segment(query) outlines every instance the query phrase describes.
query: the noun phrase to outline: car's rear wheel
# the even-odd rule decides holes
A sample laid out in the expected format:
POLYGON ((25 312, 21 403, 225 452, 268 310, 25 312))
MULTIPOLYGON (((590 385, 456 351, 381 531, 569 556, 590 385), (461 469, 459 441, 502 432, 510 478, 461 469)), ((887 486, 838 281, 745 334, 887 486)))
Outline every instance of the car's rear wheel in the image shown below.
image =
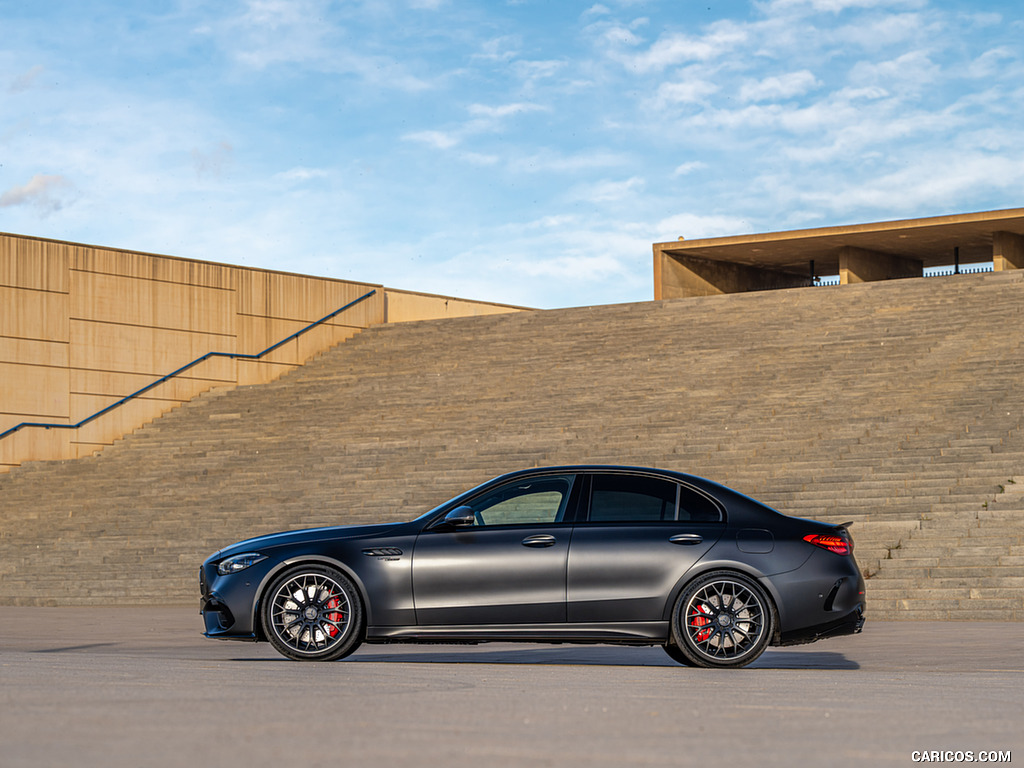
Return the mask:
POLYGON ((316 565, 307 565, 287 571, 273 582, 262 603, 262 618, 265 634, 276 650, 291 659, 325 661, 338 659, 350 654, 361 644, 364 627, 364 610, 358 592, 351 580, 335 568, 316 565))
POLYGON ((773 605, 763 589, 753 580, 738 573, 719 571, 704 575, 687 586, 678 599, 673 613, 672 638, 680 653, 696 666, 717 668, 742 667, 756 660, 769 645, 774 626, 774 612, 773 605))

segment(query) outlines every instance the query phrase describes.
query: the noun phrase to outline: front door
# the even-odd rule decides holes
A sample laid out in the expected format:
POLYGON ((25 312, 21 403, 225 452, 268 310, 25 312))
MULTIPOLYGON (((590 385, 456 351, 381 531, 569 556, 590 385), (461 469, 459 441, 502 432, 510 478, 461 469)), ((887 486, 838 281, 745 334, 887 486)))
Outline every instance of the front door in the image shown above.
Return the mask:
POLYGON ((566 621, 566 566, 573 524, 564 521, 575 476, 571 475, 552 475, 513 481, 467 502, 476 514, 476 525, 452 530, 426 530, 418 536, 413 557, 413 588, 417 625, 474 625, 551 623, 566 621))

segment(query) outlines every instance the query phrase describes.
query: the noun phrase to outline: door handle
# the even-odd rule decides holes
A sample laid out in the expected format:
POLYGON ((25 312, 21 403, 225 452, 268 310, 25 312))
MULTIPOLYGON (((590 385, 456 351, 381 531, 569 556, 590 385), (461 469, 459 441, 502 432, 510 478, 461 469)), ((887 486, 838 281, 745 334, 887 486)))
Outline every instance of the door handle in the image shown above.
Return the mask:
POLYGON ((680 533, 672 536, 668 539, 671 543, 683 545, 692 545, 701 543, 704 539, 701 535, 693 533, 680 533))
POLYGON ((556 540, 554 536, 546 534, 530 535, 521 541, 522 545, 529 547, 540 548, 553 546, 556 542, 556 540))

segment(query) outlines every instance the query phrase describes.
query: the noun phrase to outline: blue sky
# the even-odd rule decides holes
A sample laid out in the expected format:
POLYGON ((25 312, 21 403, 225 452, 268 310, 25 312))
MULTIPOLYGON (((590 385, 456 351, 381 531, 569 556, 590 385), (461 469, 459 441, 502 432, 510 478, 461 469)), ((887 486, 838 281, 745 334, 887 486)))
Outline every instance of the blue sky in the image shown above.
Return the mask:
POLYGON ((131 2, 0 1, 0 231, 378 283, 394 287, 548 308, 651 299, 653 242, 1024 206, 1024 10, 1018 2, 951 0, 712 0, 570 2, 422 0, 179 0, 131 2))

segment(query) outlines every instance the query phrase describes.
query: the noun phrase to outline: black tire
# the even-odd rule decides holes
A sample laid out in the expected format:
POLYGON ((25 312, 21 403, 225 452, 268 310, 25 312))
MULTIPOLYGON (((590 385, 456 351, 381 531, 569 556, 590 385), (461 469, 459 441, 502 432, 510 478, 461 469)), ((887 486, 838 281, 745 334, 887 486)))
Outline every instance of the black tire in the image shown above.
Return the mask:
POLYGON ((352 653, 362 642, 365 629, 365 615, 358 591, 349 578, 335 568, 311 564, 288 570, 276 579, 265 593, 261 609, 263 627, 266 636, 275 649, 283 655, 292 659, 306 661, 329 661, 342 658, 352 653))
POLYGON ((735 572, 718 571, 701 576, 685 587, 675 605, 672 620, 672 641, 679 651, 695 666, 713 668, 736 668, 746 666, 758 658, 768 646, 774 632, 775 616, 773 604, 761 586, 751 578, 735 572))
POLYGON ((697 666, 689 657, 688 658, 674 642, 670 640, 669 642, 662 646, 663 649, 670 658, 680 664, 691 667, 697 666))

